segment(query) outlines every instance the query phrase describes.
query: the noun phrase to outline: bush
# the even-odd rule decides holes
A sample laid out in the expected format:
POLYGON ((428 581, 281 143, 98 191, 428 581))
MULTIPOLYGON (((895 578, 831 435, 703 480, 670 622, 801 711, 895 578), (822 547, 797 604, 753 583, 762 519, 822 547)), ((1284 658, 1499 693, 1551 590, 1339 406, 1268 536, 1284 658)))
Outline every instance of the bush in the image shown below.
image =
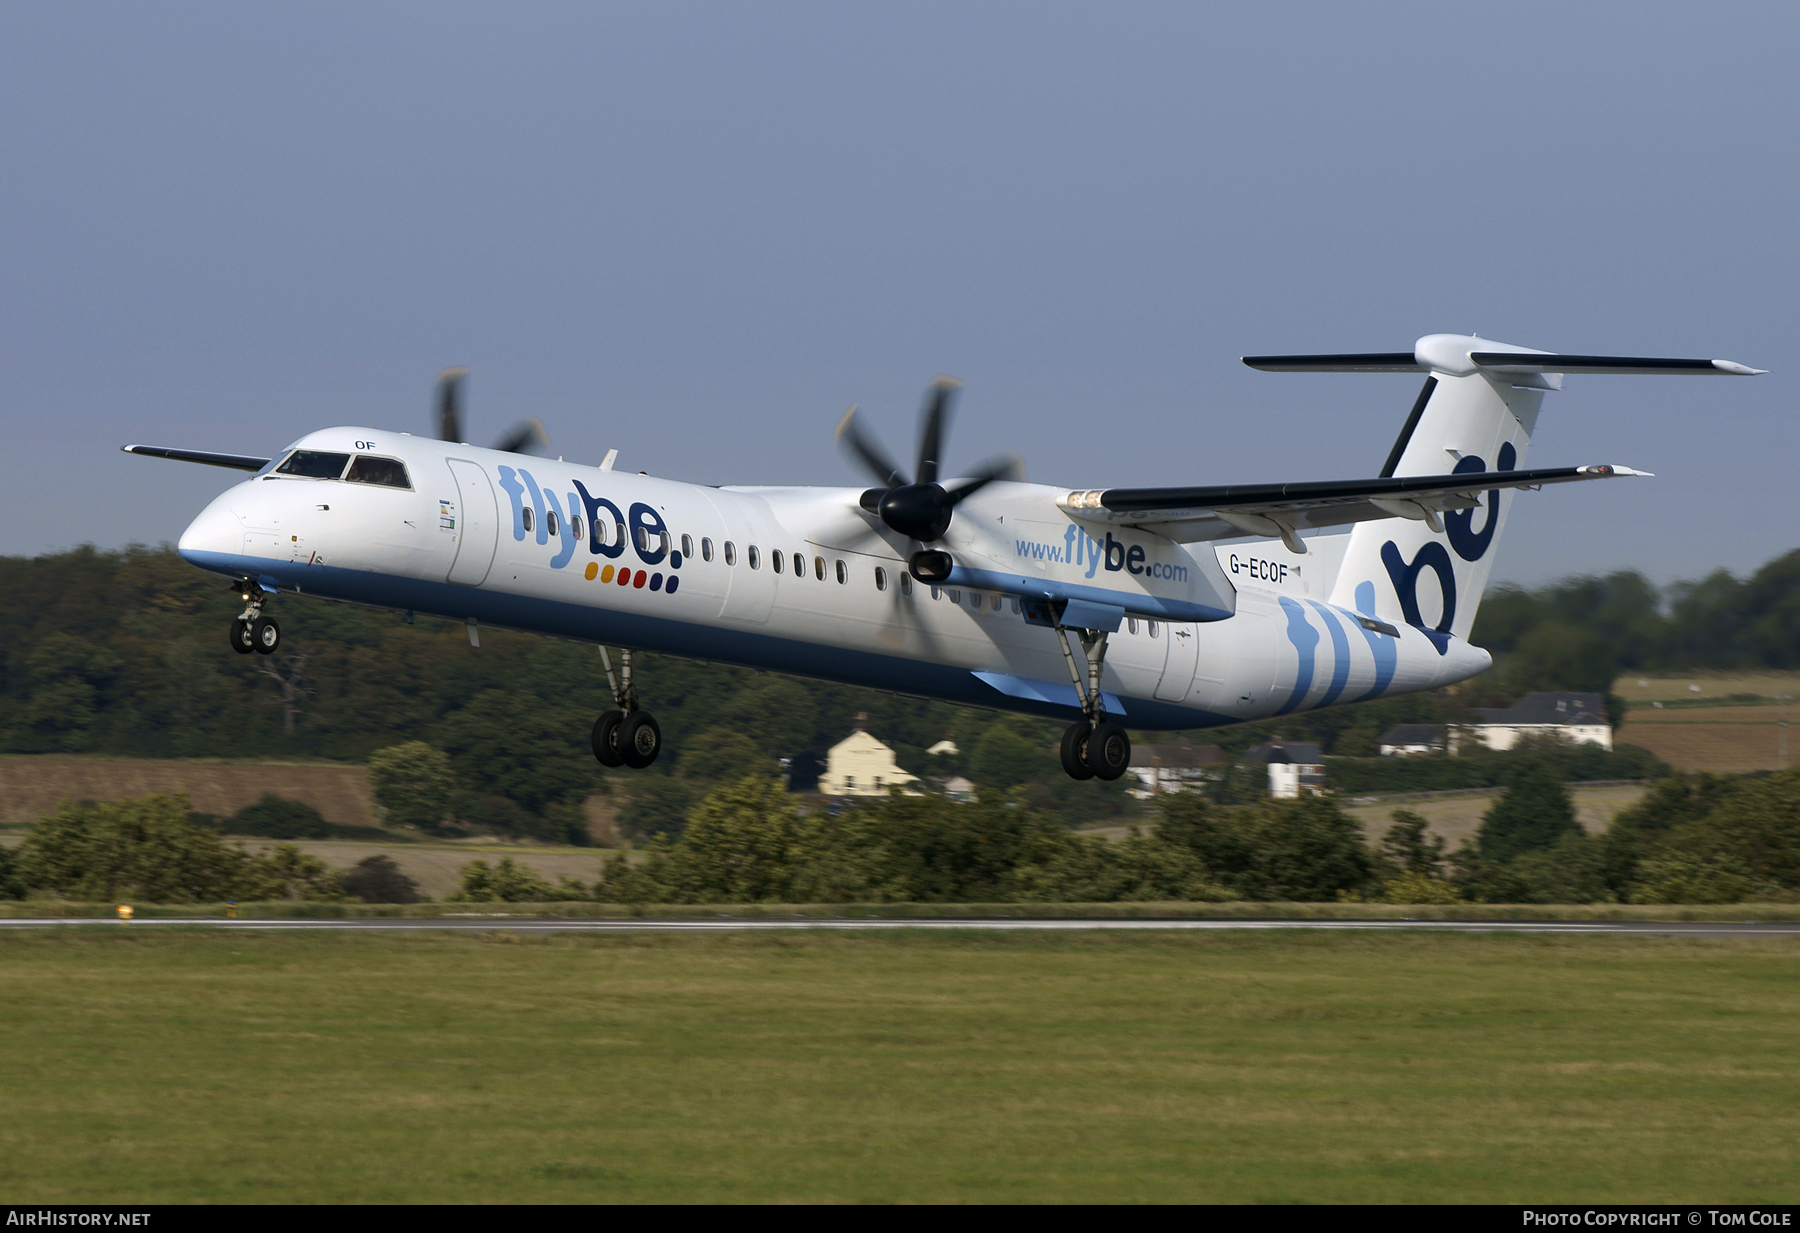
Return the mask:
POLYGON ((346 894, 371 904, 409 904, 419 902, 421 898, 417 883, 402 872, 392 858, 384 854, 378 854, 366 858, 339 877, 346 894))
POLYGON ((191 822, 185 797, 155 796, 100 804, 65 804, 58 812, 42 819, 28 836, 20 852, 20 878, 28 888, 70 898, 92 900, 127 898, 169 903, 194 903, 291 897, 328 900, 343 896, 336 877, 319 861, 284 843, 263 857, 224 843, 220 836, 191 822))
POLYGON ((528 866, 517 865, 511 858, 504 858, 492 868, 485 860, 478 859, 465 865, 461 872, 461 889, 447 898, 461 902, 546 902, 585 899, 589 897, 588 887, 564 876, 555 887, 528 866))
POLYGON ((1464 902, 1463 897, 1451 883, 1415 871, 1409 870, 1382 883, 1374 901, 1393 904, 1452 904, 1464 902))
POLYGON ((1098 901, 1231 898, 1191 851, 1158 838, 1135 835, 1119 843, 1069 834, 1046 816, 990 795, 977 804, 959 805, 940 797, 895 795, 830 816, 805 814, 773 780, 752 777, 715 790, 692 811, 686 831, 674 842, 660 837, 650 845, 646 860, 633 864, 622 855, 607 860, 596 894, 610 902, 895 902, 1098 901))
POLYGON ((1343 811, 1334 797, 1308 795, 1293 801, 1270 801, 1256 807, 1216 808, 1195 794, 1182 793, 1163 798, 1163 820, 1155 834, 1192 852, 1215 878, 1244 900, 1331 901, 1346 893, 1359 893, 1369 882, 1374 867, 1358 824, 1343 811))

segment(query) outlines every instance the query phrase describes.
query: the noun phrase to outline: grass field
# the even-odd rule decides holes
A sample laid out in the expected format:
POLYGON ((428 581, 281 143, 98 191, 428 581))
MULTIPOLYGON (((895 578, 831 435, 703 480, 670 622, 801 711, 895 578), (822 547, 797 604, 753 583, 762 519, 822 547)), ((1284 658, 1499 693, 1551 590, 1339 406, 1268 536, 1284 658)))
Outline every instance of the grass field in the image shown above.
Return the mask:
POLYGON ((0 1120, 0 1177, 11 1202, 602 1201, 1792 1201, 1799 1181, 1800 1077, 1796 1064, 1800 945, 1792 940, 1308 935, 1005 935, 512 937, 211 934, 115 929, 0 935, 6 1117, 0 1120))

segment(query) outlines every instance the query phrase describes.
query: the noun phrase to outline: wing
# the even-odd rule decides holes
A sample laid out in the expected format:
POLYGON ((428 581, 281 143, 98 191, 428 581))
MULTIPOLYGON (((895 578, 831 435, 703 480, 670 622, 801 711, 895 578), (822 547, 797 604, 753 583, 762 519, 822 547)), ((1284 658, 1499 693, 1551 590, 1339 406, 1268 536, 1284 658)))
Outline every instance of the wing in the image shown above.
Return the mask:
POLYGON ((132 444, 120 448, 123 452, 223 467, 253 472, 261 470, 271 459, 229 454, 132 444))
POLYGON ((1440 531, 1442 511, 1476 508, 1483 492, 1617 477, 1650 475, 1625 466, 1598 465, 1565 468, 1257 485, 1071 491, 1058 501, 1059 506, 1078 519, 1151 528, 1181 543, 1245 536, 1281 537, 1298 553, 1296 531, 1398 516, 1423 521, 1440 531))

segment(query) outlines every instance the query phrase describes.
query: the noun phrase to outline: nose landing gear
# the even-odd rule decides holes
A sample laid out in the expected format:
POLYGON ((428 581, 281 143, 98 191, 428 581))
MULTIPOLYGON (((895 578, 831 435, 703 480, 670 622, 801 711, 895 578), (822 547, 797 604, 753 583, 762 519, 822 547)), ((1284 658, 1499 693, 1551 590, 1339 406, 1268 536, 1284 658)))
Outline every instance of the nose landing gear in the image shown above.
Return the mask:
POLYGON ((244 612, 233 621, 229 630, 229 644, 234 651, 241 654, 258 653, 267 655, 275 652, 280 647, 281 635, 279 626, 273 619, 263 616, 262 611, 267 594, 256 582, 245 580, 231 584, 233 590, 238 590, 246 605, 244 612))
POLYGON ((660 752, 661 740, 660 727, 650 713, 640 709, 632 676, 634 652, 622 648, 620 674, 616 676, 606 647, 602 646, 599 651, 616 707, 600 715, 593 726, 591 738, 592 753, 601 764, 610 767, 624 765, 641 770, 652 764, 660 752))

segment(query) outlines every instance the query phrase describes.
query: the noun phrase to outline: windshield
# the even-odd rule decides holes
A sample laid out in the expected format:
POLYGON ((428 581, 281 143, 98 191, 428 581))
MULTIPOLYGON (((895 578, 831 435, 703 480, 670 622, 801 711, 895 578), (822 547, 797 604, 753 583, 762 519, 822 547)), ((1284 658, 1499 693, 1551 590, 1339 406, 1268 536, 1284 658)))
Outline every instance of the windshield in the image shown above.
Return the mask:
POLYGON ((342 453, 302 450, 297 450, 275 470, 280 474, 312 478, 336 479, 341 476, 350 456, 346 453, 342 453))

